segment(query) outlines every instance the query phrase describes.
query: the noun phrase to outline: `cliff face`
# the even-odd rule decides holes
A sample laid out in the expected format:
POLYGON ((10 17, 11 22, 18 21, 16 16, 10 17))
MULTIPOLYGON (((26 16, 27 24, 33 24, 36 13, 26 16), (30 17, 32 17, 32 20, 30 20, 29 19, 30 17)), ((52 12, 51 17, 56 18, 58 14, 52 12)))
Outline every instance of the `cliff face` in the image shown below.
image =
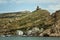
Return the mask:
POLYGON ((57 11, 51 15, 53 19, 53 26, 52 24, 51 28, 45 30, 42 34, 42 35, 47 34, 50 36, 60 36, 60 10, 57 11))
POLYGON ((59 37, 60 35, 60 10, 59 10, 54 13, 52 14, 55 16, 53 16, 55 20, 55 29, 56 35, 57 33, 59 37))
POLYGON ((60 10, 59 10, 55 12, 55 14, 54 12, 52 16, 54 19, 56 27, 58 27, 60 29, 59 25, 60 27, 60 10))

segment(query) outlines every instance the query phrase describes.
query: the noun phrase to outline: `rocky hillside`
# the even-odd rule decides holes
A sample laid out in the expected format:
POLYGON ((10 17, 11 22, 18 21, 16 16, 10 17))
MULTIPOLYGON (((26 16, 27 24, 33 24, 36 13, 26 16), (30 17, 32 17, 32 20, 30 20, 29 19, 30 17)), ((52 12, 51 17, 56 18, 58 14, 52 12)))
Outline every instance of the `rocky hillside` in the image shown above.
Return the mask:
MULTIPOLYGON (((44 31, 43 30, 40 34, 40 36, 44 34, 44 33, 51 35, 53 35, 51 33, 52 27, 54 31, 55 29, 55 31, 58 30, 60 30, 60 26, 59 28, 60 24, 60 11, 57 11, 51 15, 50 16, 50 12, 46 10, 42 9, 38 7, 37 8, 35 11, 31 12, 28 11, 20 12, 6 13, 0 14, 0 35, 3 34, 13 34, 14 35, 16 31, 17 30, 21 30, 25 32, 29 30, 31 30, 35 27, 39 28, 40 32, 42 27, 44 31), (55 25, 56 25, 56 26, 55 27, 55 25), (48 32, 49 33, 47 33, 47 32, 48 32)), ((58 31, 58 32, 59 32, 60 31, 58 31)), ((54 33, 53 32, 53 34, 54 34, 54 33)))

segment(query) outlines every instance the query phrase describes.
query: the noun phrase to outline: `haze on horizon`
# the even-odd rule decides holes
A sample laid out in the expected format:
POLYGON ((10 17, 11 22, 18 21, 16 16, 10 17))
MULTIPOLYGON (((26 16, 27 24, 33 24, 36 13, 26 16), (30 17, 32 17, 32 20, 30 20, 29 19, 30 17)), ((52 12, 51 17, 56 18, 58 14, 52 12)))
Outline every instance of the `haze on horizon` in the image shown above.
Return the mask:
POLYGON ((55 10, 60 10, 60 0, 0 0, 0 13, 13 12, 21 11, 25 11, 26 10, 31 11, 35 10, 37 5, 41 8, 44 9, 45 9, 51 12, 51 13, 57 11, 55 10))

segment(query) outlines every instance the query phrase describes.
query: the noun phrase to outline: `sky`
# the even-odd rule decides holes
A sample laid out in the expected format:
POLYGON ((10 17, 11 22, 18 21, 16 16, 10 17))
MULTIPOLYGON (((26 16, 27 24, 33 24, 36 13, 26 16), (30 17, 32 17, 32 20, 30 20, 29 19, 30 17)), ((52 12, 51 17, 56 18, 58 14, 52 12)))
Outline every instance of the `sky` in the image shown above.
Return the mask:
POLYGON ((57 11, 55 10, 60 10, 60 0, 0 0, 0 13, 13 12, 22 11, 26 11, 24 10, 28 11, 26 10, 31 11, 32 11, 36 9, 36 6, 38 6, 43 9, 45 9, 52 13, 53 12, 57 11))

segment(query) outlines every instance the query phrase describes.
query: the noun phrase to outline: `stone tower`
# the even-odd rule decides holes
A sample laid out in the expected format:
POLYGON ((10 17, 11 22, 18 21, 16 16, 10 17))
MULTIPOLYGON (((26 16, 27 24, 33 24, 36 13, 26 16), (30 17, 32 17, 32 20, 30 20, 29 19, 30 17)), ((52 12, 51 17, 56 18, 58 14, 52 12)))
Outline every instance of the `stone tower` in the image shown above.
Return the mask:
POLYGON ((37 6, 36 10, 40 10, 39 6, 37 6))

